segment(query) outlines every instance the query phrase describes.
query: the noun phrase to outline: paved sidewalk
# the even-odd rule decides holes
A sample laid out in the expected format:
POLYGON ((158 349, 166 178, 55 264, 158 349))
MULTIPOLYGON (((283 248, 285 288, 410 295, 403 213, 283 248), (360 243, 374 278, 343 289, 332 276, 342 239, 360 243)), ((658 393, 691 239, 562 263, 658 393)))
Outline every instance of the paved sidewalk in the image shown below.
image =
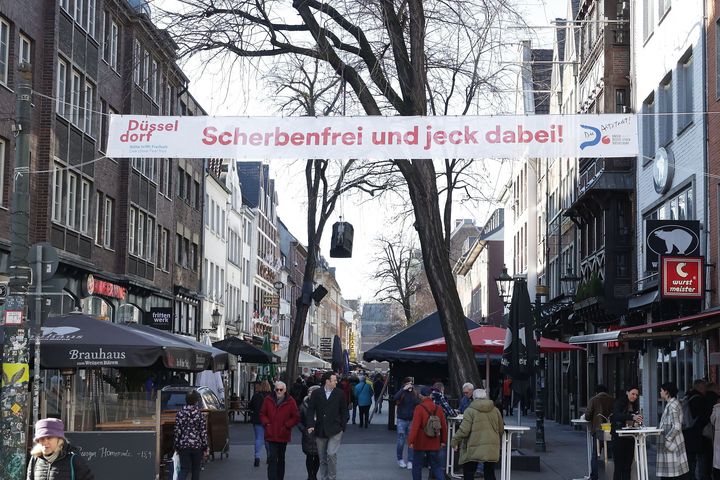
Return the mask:
MULTIPOLYGON (((368 429, 361 429, 356 425, 349 424, 345 433, 338 459, 338 480, 360 480, 411 479, 411 472, 398 468, 395 457, 395 432, 387 430, 387 414, 373 417, 373 422, 368 429)), ((583 477, 587 472, 585 432, 547 420, 545 426, 547 451, 540 454, 541 472, 524 472, 513 470, 512 475, 513 480, 570 480, 583 477)), ((262 462, 259 468, 253 467, 253 432, 250 424, 231 424, 231 444, 229 457, 209 462, 203 473, 202 480, 238 479, 249 480, 263 480, 267 477, 264 451, 262 455, 262 462)), ((305 457, 300 448, 300 433, 295 429, 292 443, 287 447, 285 480, 306 480, 305 457)), ((522 425, 534 428, 523 436, 520 443, 521 451, 534 456, 535 430, 535 416, 522 417, 522 425)), ((648 453, 650 464, 651 479, 655 479, 655 453, 651 446, 648 453)), ((504 417, 507 424, 517 424, 517 418, 504 417)), ((601 479, 605 478, 601 469, 601 479)), ((496 476, 500 478, 498 468, 496 476)), ((427 479, 427 472, 422 476, 427 479)))

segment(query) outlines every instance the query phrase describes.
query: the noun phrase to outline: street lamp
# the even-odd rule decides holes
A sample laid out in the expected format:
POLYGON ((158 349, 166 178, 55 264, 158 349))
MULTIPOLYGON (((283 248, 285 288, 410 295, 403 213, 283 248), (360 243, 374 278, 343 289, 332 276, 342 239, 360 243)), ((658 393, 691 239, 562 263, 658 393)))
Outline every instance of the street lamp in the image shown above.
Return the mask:
POLYGON ((566 274, 560 278, 560 281, 567 286, 564 293, 566 293, 570 297, 574 297, 578 285, 582 278, 576 275, 570 265, 567 268, 566 274))
POLYGON ((514 279, 508 273, 507 268, 504 264, 501 274, 495 279, 497 286, 499 296, 502 301, 504 305, 507 305, 512 297, 512 291, 514 283, 514 279))
POLYGON ((218 327, 220 322, 221 316, 221 314, 217 308, 215 308, 211 314, 211 324, 212 330, 216 330, 218 327))

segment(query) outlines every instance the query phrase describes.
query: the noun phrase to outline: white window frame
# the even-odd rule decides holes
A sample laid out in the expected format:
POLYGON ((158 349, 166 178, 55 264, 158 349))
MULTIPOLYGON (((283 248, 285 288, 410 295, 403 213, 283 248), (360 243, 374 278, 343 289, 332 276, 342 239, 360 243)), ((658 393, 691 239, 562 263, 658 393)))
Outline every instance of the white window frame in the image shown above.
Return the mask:
POLYGON ((118 60, 119 38, 119 26, 113 19, 110 23, 110 54, 109 63, 112 68, 117 71, 118 67, 118 60))
POLYGON ((60 164, 55 164, 53 172, 53 192, 52 215, 52 220, 58 223, 62 223, 63 215, 63 210, 62 206, 63 202, 63 193, 64 169, 60 164))
POLYGON ((72 229, 76 229, 77 227, 76 221, 77 207, 76 196, 77 198, 78 180, 78 176, 70 171, 67 171, 67 190, 65 195, 66 207, 66 226, 72 229))
POLYGON ((136 222, 136 212, 135 208, 130 207, 129 226, 129 236, 128 240, 129 244, 128 250, 130 254, 135 254, 136 248, 135 250, 136 222))
POLYGON ((678 118, 678 133, 686 128, 693 121, 693 99, 695 86, 693 74, 694 56, 691 50, 687 55, 683 57, 677 66, 679 81, 678 87, 679 91, 678 104, 679 104, 677 116, 678 118))
POLYGON ((9 79, 9 70, 10 54, 9 50, 10 46, 10 24, 5 20, 0 18, 0 83, 8 87, 9 79))
POLYGON ((68 106, 66 101, 67 97, 67 77, 68 65, 64 60, 58 59, 58 72, 56 85, 57 89, 56 96, 57 101, 56 108, 58 114, 64 117, 66 117, 68 110, 68 106))
POLYGON ((87 31, 93 38, 96 36, 95 32, 96 12, 96 0, 87 0, 87 12, 86 27, 87 31))
POLYGON ((90 199, 91 185, 89 181, 83 179, 81 182, 80 191, 80 215, 79 228, 82 234, 87 234, 89 229, 89 217, 90 199))
POLYGON ((150 263, 155 263, 155 257, 154 259, 155 249, 155 219, 148 214, 146 222, 146 233, 147 237, 146 242, 146 258, 150 263))
POLYGON ((85 102, 84 107, 84 130, 88 135, 93 136, 94 102, 94 98, 95 86, 86 80, 85 85, 85 91, 84 98, 85 102))
POLYGON ((151 92, 147 92, 157 105, 158 101, 158 76, 159 74, 157 61, 152 57, 151 63, 152 69, 149 73, 149 84, 151 92))
POLYGON ((103 247, 110 249, 112 246, 112 227, 113 205, 114 201, 106 196, 105 198, 103 216, 104 214, 103 231, 103 247))
POLYGON ((75 20, 79 25, 84 26, 82 21, 83 11, 84 9, 83 0, 74 0, 75 4, 74 8, 74 12, 73 16, 75 20))
POLYGON ((71 77, 70 102, 71 122, 80 128, 80 96, 81 92, 82 78, 80 74, 73 69, 71 77))
POLYGON ((134 48, 133 63, 134 61, 133 70, 133 75, 134 83, 139 86, 141 85, 141 71, 142 65, 141 61, 142 49, 139 40, 135 39, 134 42, 134 48))
POLYGON ((145 50, 143 56, 143 90, 147 93, 149 89, 150 57, 150 52, 147 50, 145 50))
POLYGON ((145 258, 145 225, 146 217, 144 212, 138 210, 137 219, 137 246, 136 253, 138 257, 145 258))
POLYGON ((23 34, 19 34, 19 54, 18 59, 31 65, 32 55, 32 42, 29 37, 23 34))
POLYGON ((100 212, 101 196, 100 192, 96 191, 95 196, 95 212, 96 216, 95 223, 95 245, 101 245, 100 239, 101 225, 100 212))

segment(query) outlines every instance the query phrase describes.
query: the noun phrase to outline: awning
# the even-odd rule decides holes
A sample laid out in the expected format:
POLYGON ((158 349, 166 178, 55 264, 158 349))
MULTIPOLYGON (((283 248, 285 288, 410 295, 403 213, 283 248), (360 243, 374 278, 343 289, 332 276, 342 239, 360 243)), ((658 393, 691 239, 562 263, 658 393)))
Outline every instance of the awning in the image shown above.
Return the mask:
POLYGON ((638 295, 630 297, 628 300, 628 310, 638 309, 649 305, 656 301, 659 295, 658 289, 638 295))
POLYGON ((631 340, 654 339, 673 337, 684 337, 701 334, 720 325, 720 306, 697 314, 646 324, 628 327, 613 331, 584 335, 574 336, 569 339, 570 344, 587 344, 631 340))

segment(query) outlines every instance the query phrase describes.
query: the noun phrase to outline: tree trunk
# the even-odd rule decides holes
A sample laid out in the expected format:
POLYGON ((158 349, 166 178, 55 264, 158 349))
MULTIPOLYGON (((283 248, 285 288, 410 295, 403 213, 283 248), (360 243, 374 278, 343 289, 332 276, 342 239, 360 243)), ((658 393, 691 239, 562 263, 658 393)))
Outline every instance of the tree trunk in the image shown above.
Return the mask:
POLYGON ((308 256, 305 267, 303 279, 303 285, 301 296, 295 300, 297 307, 288 349, 287 364, 285 375, 285 381, 288 386, 292 384, 299 373, 299 356, 304 337, 304 329, 309 311, 311 305, 303 303, 303 298, 306 293, 311 293, 313 284, 316 265, 316 242, 308 242, 308 256))
POLYGON ((437 306, 447 347, 450 381, 450 391, 456 392, 465 381, 480 385, 480 377, 465 321, 465 316, 460 302, 449 259, 449 253, 444 243, 443 224, 440 213, 435 171, 432 161, 417 159, 411 161, 401 160, 397 161, 398 166, 406 179, 415 215, 415 227, 418 233, 426 271, 431 272, 428 276, 429 285, 437 306))

